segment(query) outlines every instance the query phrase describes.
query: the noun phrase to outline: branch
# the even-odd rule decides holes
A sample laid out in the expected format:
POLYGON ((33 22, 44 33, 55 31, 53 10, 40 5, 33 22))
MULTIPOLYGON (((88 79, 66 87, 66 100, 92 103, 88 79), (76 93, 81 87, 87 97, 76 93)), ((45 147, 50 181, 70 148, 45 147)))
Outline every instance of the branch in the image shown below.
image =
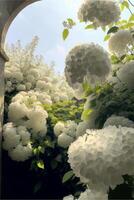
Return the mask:
POLYGON ((129 0, 128 1, 134 8, 134 4, 129 0))

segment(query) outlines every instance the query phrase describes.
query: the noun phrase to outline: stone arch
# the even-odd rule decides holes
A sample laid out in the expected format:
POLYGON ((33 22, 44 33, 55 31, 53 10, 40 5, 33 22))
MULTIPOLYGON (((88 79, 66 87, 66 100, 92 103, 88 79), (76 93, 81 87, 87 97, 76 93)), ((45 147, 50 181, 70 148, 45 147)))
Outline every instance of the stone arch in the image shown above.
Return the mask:
POLYGON ((4 57, 6 58, 4 59, 8 59, 4 51, 4 48, 5 38, 10 25, 14 19, 22 9, 23 9, 27 6, 35 2, 39 1, 41 0, 3 0, 5 1, 0 1, 0 52, 3 56, 4 57))
MULTIPOLYGON (((4 101, 4 70, 5 62, 9 61, 8 60, 8 58, 5 52, 4 53, 4 48, 5 38, 10 25, 14 19, 19 13, 19 12, 27 6, 35 2, 39 1, 41 0, 0 0, 0 164, 1 162, 1 148, 2 130, 3 115, 4 101)), ((0 198, 1 196, 1 164, 0 166, 0 198)))

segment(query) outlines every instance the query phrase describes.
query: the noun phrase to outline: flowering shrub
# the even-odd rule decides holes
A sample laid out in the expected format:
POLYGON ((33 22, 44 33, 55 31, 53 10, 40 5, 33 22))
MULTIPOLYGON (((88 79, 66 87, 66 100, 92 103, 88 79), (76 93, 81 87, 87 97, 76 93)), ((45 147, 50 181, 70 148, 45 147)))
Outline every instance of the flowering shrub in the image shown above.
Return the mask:
MULTIPOLYGON (((11 61, 6 65, 5 74, 5 83, 6 87, 5 102, 5 111, 3 133, 3 147, 8 153, 11 159, 15 161, 24 161, 29 160, 31 169, 35 172, 40 175, 41 183, 35 185, 34 191, 37 192, 41 187, 48 174, 54 173, 58 173, 58 180, 68 188, 64 195, 72 194, 64 198, 66 200, 97 200, 101 199, 105 200, 109 198, 109 192, 125 182, 132 188, 134 171, 133 167, 134 161, 133 153, 134 147, 134 86, 133 82, 134 72, 134 52, 133 33, 134 17, 131 10, 133 3, 129 0, 118 1, 112 0, 85 0, 78 13, 79 20, 89 22, 93 23, 86 25, 86 29, 101 27, 107 34, 104 39, 105 41, 109 40, 108 47, 109 45, 110 55, 101 47, 93 43, 80 45, 73 48, 66 57, 65 66, 65 77, 56 75, 52 67, 48 67, 43 61, 41 57, 35 56, 34 51, 38 41, 37 37, 25 48, 21 47, 20 43, 7 49, 11 61), (121 11, 126 8, 131 12, 130 20, 119 20, 121 11)), ((62 38, 66 39, 69 33, 69 29, 72 29, 76 22, 69 18, 63 24, 65 28, 62 38)), ((130 193, 129 198, 133 198, 130 193)))
POLYGON ((66 100, 70 99, 74 96, 73 94, 73 90, 70 88, 65 80, 64 76, 56 75, 52 67, 50 67, 44 63, 43 58, 40 56, 36 56, 35 53, 36 46, 38 45, 38 38, 36 37, 24 48, 22 48, 20 42, 18 42, 10 47, 7 46, 7 53, 10 59, 7 63, 5 69, 6 94, 21 91, 28 91, 32 90, 43 93, 47 93, 44 95, 50 95, 49 99, 52 101, 66 100), (62 94, 61 92, 62 89, 62 94))
MULTIPOLYGON (((106 75, 100 60, 98 55, 93 57, 92 53, 85 53, 89 51, 83 46, 76 47, 67 55, 65 73, 66 79, 71 87, 75 89, 80 88, 80 91, 84 90, 86 100, 81 118, 82 121, 77 124, 76 135, 77 140, 70 144, 68 152, 69 162, 76 176, 80 178, 83 183, 87 184, 87 188, 91 189, 94 193, 94 195, 85 192, 82 197, 82 193, 79 198, 92 199, 97 199, 97 193, 99 192, 105 195, 101 199, 107 199, 108 197, 109 188, 113 189, 127 180, 129 187, 133 187, 133 181, 129 183, 129 179, 133 179, 134 172, 129 163, 133 162, 133 156, 132 152, 133 146, 132 141, 134 130, 134 90, 133 86, 134 54, 133 31, 134 22, 133 14, 131 10, 134 5, 130 0, 126 1, 126 0, 121 1, 85 0, 78 12, 78 18, 83 22, 93 22, 86 25, 85 29, 91 29, 101 27, 107 34, 104 39, 105 41, 109 40, 108 44, 110 52, 111 60, 109 64, 109 71, 106 75), (128 20, 119 20, 121 12, 124 8, 128 9, 131 15, 128 20), (92 69, 96 69, 98 77, 92 77, 92 69), (97 80, 103 76, 105 77, 102 82, 97 80), (80 71, 76 70, 78 65, 79 67, 80 71), (74 71, 78 72, 76 77, 74 71), (126 161, 126 153, 128 153, 127 157, 126 161), (97 69, 96 66, 100 66, 97 69)), ((95 46, 92 46, 91 52, 97 51, 95 46)), ((105 57, 105 61, 109 61, 105 57)), ((69 198, 75 198, 70 196, 69 198)))
POLYGON ((43 186, 44 179, 48 180, 48 173, 52 173, 56 171, 58 175, 58 180, 65 182, 64 184, 68 186, 69 192, 75 184, 74 194, 81 188, 82 190, 82 184, 77 184, 80 179, 75 178, 73 172, 72 174, 73 180, 68 180, 71 178, 66 178, 66 173, 71 170, 69 165, 67 162, 67 148, 70 144, 70 138, 72 143, 75 139, 75 135, 73 132, 79 121, 83 108, 83 100, 79 101, 73 98, 74 94, 73 89, 70 88, 65 79, 64 76, 57 75, 54 71, 52 67, 47 66, 40 57, 37 57, 34 53, 38 40, 39 39, 35 37, 30 44, 23 48, 21 47, 19 42, 8 49, 8 54, 11 60, 6 64, 5 73, 5 83, 6 87, 5 96, 5 108, 3 134, 3 149, 6 150, 10 159, 19 163, 23 162, 28 163, 30 169, 33 171, 36 181, 33 188, 33 192, 38 192, 43 186), (64 125, 64 131, 63 128, 60 136, 55 135, 59 128, 55 131, 55 126, 58 121, 62 121, 64 125), (40 179, 38 184, 38 174, 42 174, 44 170, 44 173, 40 179), (75 122, 70 120, 75 120, 75 122))

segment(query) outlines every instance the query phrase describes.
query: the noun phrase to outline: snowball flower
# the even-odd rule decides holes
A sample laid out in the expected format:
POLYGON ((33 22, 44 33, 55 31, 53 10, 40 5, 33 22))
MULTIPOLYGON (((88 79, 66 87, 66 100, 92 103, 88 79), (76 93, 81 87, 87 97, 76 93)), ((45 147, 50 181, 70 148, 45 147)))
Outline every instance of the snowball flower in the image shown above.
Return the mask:
POLYGON ((121 126, 126 127, 130 127, 134 128, 134 122, 125 117, 121 116, 112 115, 112 116, 107 119, 104 124, 104 127, 111 126, 117 126, 117 127, 121 126))
POLYGON ((40 101, 44 104, 51 105, 53 101, 54 102, 66 100, 71 100, 74 95, 72 88, 70 88, 66 81, 64 76, 59 75, 55 73, 53 68, 50 66, 46 65, 41 57, 35 55, 35 50, 38 43, 37 38, 36 36, 26 47, 22 48, 20 42, 18 42, 10 47, 7 47, 6 51, 9 57, 9 62, 6 63, 5 70, 5 91, 9 93, 11 92, 15 93, 18 91, 27 91, 32 90, 37 91, 41 94, 40 97, 40 101))
POLYGON ((90 125, 88 121, 83 121, 79 123, 77 127, 76 135, 76 139, 77 138, 80 136, 84 135, 86 131, 86 130, 90 128, 90 125))
POLYGON ((32 129, 33 133, 33 135, 36 135, 37 134, 38 137, 39 133, 38 135, 37 133, 40 132, 42 136, 45 135, 46 135, 47 131, 46 119, 48 116, 47 112, 45 110, 41 110, 37 109, 35 110, 33 110, 29 111, 28 116, 28 120, 26 124, 27 127, 32 129))
POLYGON ((25 104, 23 103, 20 104, 19 102, 13 102, 9 105, 8 110, 9 110, 8 114, 9 120, 10 120, 14 122, 15 122, 23 118, 27 115, 28 110, 25 104))
POLYGON ((59 123, 58 121, 54 127, 54 133, 57 137, 62 133, 65 126, 64 123, 59 121, 59 123))
POLYGON ((65 73, 66 79, 69 85, 75 89, 78 89, 82 84, 85 80, 91 84, 92 85, 96 85, 99 81, 99 83, 105 80, 109 73, 111 68, 110 60, 106 51, 100 46, 93 43, 89 44, 84 44, 74 47, 68 54, 66 58, 66 62, 65 73))
POLYGON ((58 141, 58 145, 64 148, 70 147, 69 146, 74 140, 74 138, 64 133, 60 135, 59 134, 58 141))
POLYGON ((123 65, 122 66, 118 71, 117 74, 117 76, 123 85, 124 85, 129 89, 134 89, 134 61, 131 61, 123 65))
POLYGON ((51 101, 51 100, 46 93, 42 93, 42 95, 38 92, 30 91, 28 92, 21 92, 12 98, 12 102, 9 106, 8 118, 9 116, 10 121, 14 122, 18 125, 23 125, 27 127, 29 129, 31 129, 32 135, 34 137, 43 137, 46 135, 47 131, 47 123, 46 119, 48 118, 48 114, 46 110, 44 110, 42 102, 44 103, 45 101, 45 97, 51 101))
POLYGON ((128 48, 127 48, 128 46, 133 44, 134 41, 132 36, 129 30, 119 30, 119 31, 112 35, 112 37, 110 38, 108 43, 109 49, 111 53, 115 53, 117 56, 121 56, 127 53, 128 48))
POLYGON ((11 151, 10 152, 10 149, 8 153, 12 160, 19 161, 23 161, 27 160, 31 157, 32 153, 32 149, 30 144, 26 145, 28 146, 24 146, 21 144, 19 144, 16 148, 11 151))
POLYGON ((12 123, 8 123, 4 125, 3 130, 3 148, 8 151, 8 153, 11 158, 12 159, 18 161, 24 161, 28 159, 32 156, 32 147, 30 143, 31 136, 30 132, 25 128, 27 127, 21 126, 16 126, 12 123))
POLYGON ((58 145, 64 148, 67 148, 76 138, 76 133, 77 125, 74 121, 68 120, 70 121, 65 122, 67 123, 59 122, 54 126, 54 132, 57 137, 58 137, 58 145))
POLYGON ((80 21, 89 22, 89 21, 93 22, 94 26, 96 27, 100 26, 103 27, 119 20, 121 12, 120 11, 119 5, 118 5, 116 0, 85 0, 83 4, 81 6, 78 12, 78 17, 80 21))
POLYGON ((134 146, 134 128, 122 127, 109 126, 101 130, 87 130, 87 134, 78 138, 76 141, 71 144, 68 150, 69 162, 76 176, 80 178, 82 182, 89 184, 89 187, 94 190, 94 189, 104 191, 106 192, 110 186, 111 188, 115 188, 117 184, 121 184, 123 182, 122 175, 126 174, 130 175, 134 174, 134 167, 133 169, 134 161, 134 156, 133 152, 134 146))

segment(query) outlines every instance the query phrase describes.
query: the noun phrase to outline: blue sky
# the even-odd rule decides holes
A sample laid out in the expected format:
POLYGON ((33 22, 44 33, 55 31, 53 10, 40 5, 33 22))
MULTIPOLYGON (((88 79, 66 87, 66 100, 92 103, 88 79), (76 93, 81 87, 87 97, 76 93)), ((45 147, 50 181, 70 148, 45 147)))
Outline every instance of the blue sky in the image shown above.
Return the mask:
MULTIPOLYGON (((61 73, 64 71, 65 63, 64 65, 66 55, 69 50, 77 44, 90 42, 94 42, 99 44, 107 48, 107 44, 103 40, 105 34, 100 29, 96 31, 92 30, 85 30, 83 24, 79 24, 72 29, 70 35, 66 41, 63 41, 62 36, 63 27, 62 22, 69 17, 77 21, 77 11, 80 5, 82 0, 41 0, 43 1, 36 2, 30 5, 21 11, 12 23, 8 31, 6 38, 6 43, 10 44, 15 43, 18 39, 24 45, 31 41, 33 37, 37 35, 40 39, 39 44, 35 53, 43 55, 45 62, 49 65, 53 60, 56 64, 55 69, 56 71, 61 73)), ((125 12, 125 16, 129 15, 125 12)))

